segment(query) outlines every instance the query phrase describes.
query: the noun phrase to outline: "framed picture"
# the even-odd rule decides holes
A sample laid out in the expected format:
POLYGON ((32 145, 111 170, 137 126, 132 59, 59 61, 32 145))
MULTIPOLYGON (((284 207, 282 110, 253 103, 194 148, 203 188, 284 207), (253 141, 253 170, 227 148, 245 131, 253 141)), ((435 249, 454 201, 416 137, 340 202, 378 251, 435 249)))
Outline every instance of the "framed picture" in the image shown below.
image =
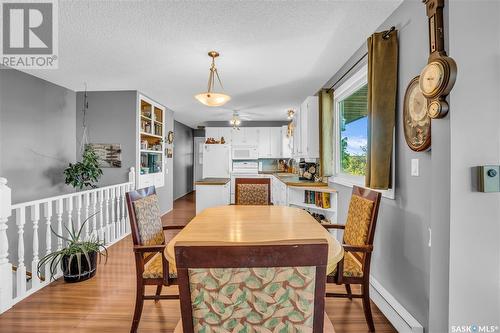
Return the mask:
POLYGON ((102 168, 121 168, 122 164, 121 159, 121 144, 108 144, 96 143, 92 143, 87 145, 92 147, 94 151, 99 158, 99 166, 102 168))
POLYGON ((172 148, 167 148, 166 150, 166 154, 167 158, 172 158, 173 156, 173 152, 172 148))

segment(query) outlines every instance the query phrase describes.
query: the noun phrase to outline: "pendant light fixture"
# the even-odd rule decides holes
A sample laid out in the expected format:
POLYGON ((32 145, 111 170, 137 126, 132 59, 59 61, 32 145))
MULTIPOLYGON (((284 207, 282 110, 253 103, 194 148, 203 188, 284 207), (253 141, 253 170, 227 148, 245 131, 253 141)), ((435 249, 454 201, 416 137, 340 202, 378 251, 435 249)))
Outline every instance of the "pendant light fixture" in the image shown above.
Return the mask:
POLYGON ((221 92, 215 92, 213 91, 215 84, 215 78, 216 76, 222 91, 223 87, 215 64, 215 58, 219 56, 219 53, 215 51, 211 51, 207 53, 212 59, 209 76, 208 83, 208 88, 207 92, 201 93, 194 96, 199 102, 205 105, 213 107, 221 106, 227 103, 231 98, 230 96, 221 92))

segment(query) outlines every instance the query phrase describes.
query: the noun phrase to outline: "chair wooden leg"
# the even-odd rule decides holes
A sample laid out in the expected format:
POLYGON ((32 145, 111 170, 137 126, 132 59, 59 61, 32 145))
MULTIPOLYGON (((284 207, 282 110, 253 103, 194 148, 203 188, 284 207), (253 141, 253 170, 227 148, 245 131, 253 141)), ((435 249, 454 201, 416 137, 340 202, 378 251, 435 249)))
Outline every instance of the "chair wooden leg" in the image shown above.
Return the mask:
POLYGON ((370 332, 374 332, 375 330, 372 314, 371 309, 369 293, 369 282, 367 281, 363 284, 362 288, 363 298, 362 296, 363 303, 363 307, 366 320, 368 327, 370 332))
POLYGON ((352 301, 352 293, 350 284, 345 284, 345 288, 349 299, 352 301))
POLYGON ((136 333, 138 327, 142 312, 144 299, 144 292, 145 290, 144 285, 138 283, 137 287, 136 298, 135 308, 134 315, 130 332, 132 333, 136 333))
POLYGON ((162 285, 158 285, 156 290, 156 294, 154 294, 158 297, 156 300, 155 298, 155 302, 156 304, 159 300, 159 296, 161 295, 162 287, 162 285))

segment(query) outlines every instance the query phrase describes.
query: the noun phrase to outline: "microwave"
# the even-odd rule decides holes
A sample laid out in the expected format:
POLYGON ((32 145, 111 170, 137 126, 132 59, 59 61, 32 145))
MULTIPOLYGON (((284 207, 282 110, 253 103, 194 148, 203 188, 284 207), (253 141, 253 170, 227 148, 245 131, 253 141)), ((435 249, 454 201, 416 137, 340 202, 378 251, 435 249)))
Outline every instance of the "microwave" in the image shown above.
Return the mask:
POLYGON ((235 160, 256 160, 259 158, 258 155, 258 151, 257 147, 253 146, 243 147, 239 146, 241 147, 233 147, 232 152, 232 159, 235 160))

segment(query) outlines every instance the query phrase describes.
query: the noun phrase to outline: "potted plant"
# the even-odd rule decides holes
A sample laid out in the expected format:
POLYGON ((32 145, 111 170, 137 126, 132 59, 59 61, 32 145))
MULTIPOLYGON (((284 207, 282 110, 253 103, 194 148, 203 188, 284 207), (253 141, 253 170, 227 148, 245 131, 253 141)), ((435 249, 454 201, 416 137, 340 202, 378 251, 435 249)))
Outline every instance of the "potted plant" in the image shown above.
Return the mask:
POLYGON ((99 158, 92 147, 90 145, 86 145, 82 157, 82 161, 75 163, 76 164, 69 163, 69 167, 64 170, 65 179, 65 183, 70 185, 81 190, 82 189, 89 187, 93 188, 98 187, 94 184, 97 183, 103 172, 99 165, 99 158))
POLYGON ((66 242, 66 247, 48 254, 41 259, 37 268, 39 278, 44 271, 43 266, 48 264, 51 278, 54 278, 59 264, 61 268, 65 282, 78 282, 86 280, 94 276, 97 270, 97 257, 103 256, 107 258, 107 250, 103 241, 100 241, 98 237, 91 232, 88 239, 82 240, 82 231, 85 225, 92 216, 91 216, 82 223, 80 229, 76 231, 72 222, 70 231, 66 226, 64 226, 68 233, 68 238, 58 234, 51 228, 52 234, 66 242))

